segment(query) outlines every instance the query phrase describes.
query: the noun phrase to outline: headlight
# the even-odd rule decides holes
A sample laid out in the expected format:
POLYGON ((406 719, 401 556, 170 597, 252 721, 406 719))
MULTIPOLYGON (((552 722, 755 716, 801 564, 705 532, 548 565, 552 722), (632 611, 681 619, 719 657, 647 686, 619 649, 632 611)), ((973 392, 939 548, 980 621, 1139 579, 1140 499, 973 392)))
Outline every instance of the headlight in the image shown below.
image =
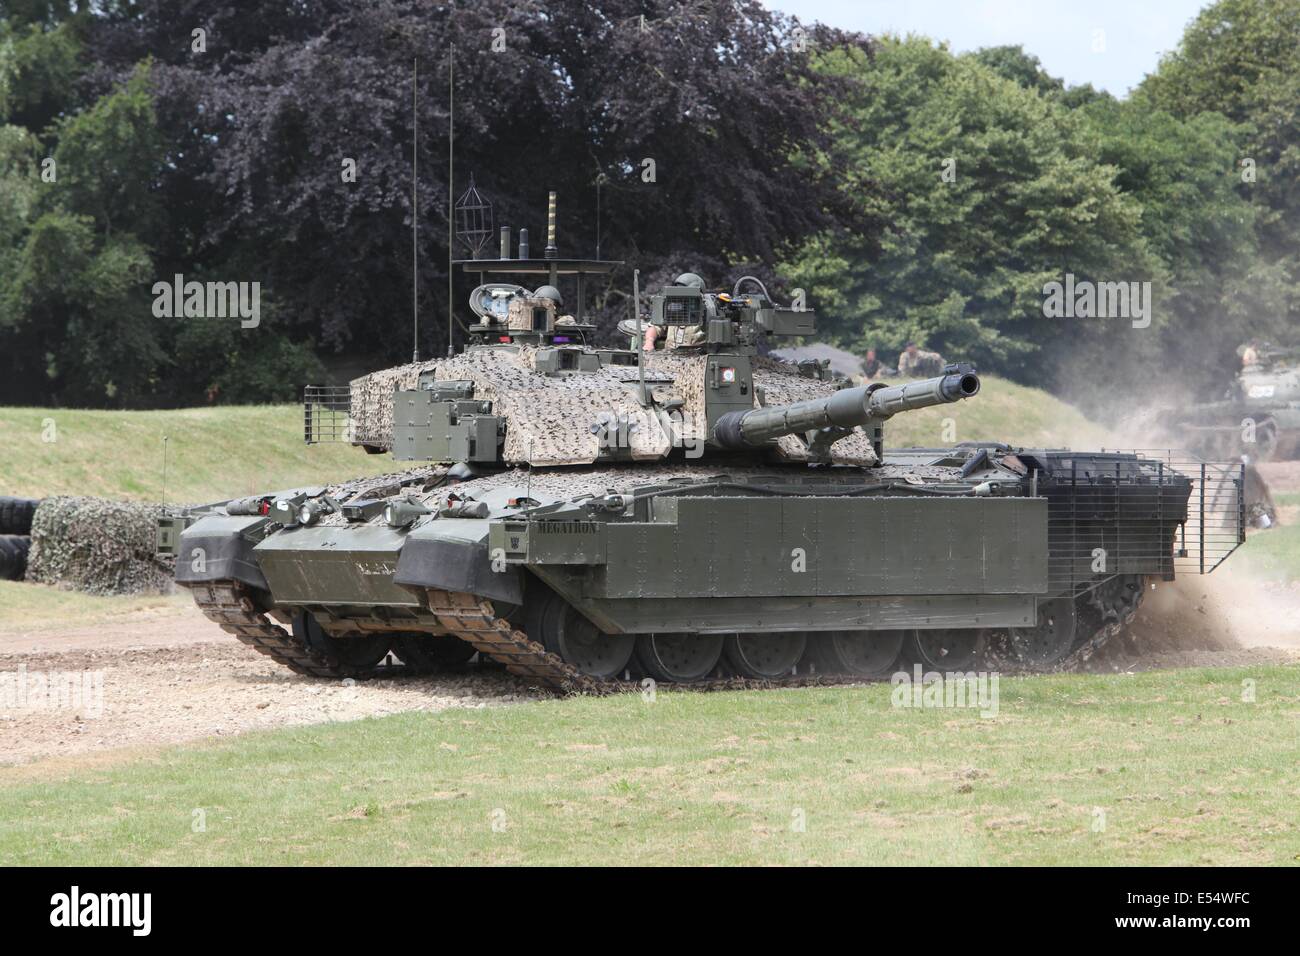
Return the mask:
POLYGON ((303 504, 298 510, 298 519, 299 523, 306 526, 314 523, 319 516, 317 510, 307 504, 303 504))
POLYGON ((397 500, 385 506, 383 514, 385 523, 394 528, 404 528, 412 524, 417 518, 430 513, 430 509, 423 505, 413 501, 397 500))

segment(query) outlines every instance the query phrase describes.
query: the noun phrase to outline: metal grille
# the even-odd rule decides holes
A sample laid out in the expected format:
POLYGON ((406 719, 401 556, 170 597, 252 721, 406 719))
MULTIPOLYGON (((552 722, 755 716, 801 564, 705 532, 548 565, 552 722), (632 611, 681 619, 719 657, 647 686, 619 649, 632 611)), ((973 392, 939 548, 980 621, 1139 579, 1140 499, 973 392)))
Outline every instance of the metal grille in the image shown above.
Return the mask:
POLYGON ((1176 572, 1208 574, 1216 568, 1244 542, 1247 519, 1245 496, 1245 464, 1239 460, 1205 460, 1185 452, 1146 449, 1133 452, 1160 464, 1167 471, 1172 470, 1188 477, 1192 483, 1187 519, 1175 541, 1174 568, 1176 572))
POLYGON ((1158 575, 1167 579, 1177 574, 1210 573, 1244 541, 1246 521, 1244 498, 1244 465, 1239 462, 1210 462, 1168 451, 1126 451, 1143 456, 1136 468, 1132 459, 1114 461, 1103 468, 1079 472, 1077 462, 1039 491, 1049 501, 1049 587, 1053 593, 1079 593, 1114 575, 1158 575))
POLYGON ((664 304, 664 320, 666 325, 698 325, 702 323, 703 317, 703 301, 698 297, 688 297, 668 296, 664 304))
POLYGON ((304 395, 304 437, 307 444, 327 443, 334 442, 341 443, 350 441, 350 408, 351 388, 346 386, 307 386, 304 395))

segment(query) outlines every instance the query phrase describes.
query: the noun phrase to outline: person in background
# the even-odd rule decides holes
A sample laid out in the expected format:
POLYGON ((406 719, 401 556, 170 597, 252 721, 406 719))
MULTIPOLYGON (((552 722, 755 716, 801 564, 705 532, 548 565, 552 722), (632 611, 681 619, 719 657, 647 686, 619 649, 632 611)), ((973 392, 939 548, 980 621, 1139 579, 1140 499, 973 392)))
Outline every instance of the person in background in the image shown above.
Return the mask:
POLYGON ((905 378, 923 378, 937 376, 942 374, 944 365, 943 358, 939 353, 919 349, 915 342, 908 342, 904 351, 899 357, 898 368, 899 376, 905 378))
POLYGON ((882 361, 878 358, 876 349, 873 347, 867 349, 866 355, 862 362, 863 376, 868 380, 872 380, 880 377, 884 377, 885 369, 882 361))

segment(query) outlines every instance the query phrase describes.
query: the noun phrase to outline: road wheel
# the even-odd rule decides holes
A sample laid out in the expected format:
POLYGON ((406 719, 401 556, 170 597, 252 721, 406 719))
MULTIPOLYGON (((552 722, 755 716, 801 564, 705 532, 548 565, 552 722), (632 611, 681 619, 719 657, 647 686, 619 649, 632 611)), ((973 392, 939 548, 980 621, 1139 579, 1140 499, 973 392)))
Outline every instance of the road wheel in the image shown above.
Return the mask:
POLYGON ((988 640, 988 631, 984 629, 935 629, 911 631, 904 644, 904 654, 911 662, 920 664, 927 669, 952 671, 969 670, 980 660, 988 640))
POLYGON ((474 647, 457 637, 413 632, 397 635, 394 640, 394 649, 401 660, 410 666, 425 670, 439 670, 467 663, 476 652, 474 647))
POLYGON ((293 636, 316 655, 322 658, 325 664, 335 672, 332 676, 341 677, 368 677, 387 655, 392 647, 391 635, 382 633, 370 635, 335 638, 325 633, 313 615, 307 612, 301 612, 293 618, 293 636))
POLYGON ((697 681, 707 676, 717 664, 722 652, 724 636, 681 633, 664 634, 643 634, 636 637, 636 655, 638 661, 649 676, 659 681, 681 683, 697 681))
POLYGON ((1023 664, 1032 668, 1049 668, 1063 661, 1073 649, 1078 630, 1078 615, 1074 600, 1070 598, 1059 598, 1039 605, 1037 626, 1030 628, 1008 628, 1010 646, 1015 657, 1023 664))
POLYGON ((601 679, 616 678, 626 669, 633 652, 636 636, 624 634, 607 635, 557 593, 551 597, 541 617, 542 642, 546 649, 585 674, 601 679))
POLYGON ((863 678, 881 677, 893 671, 907 632, 900 630, 876 631, 835 631, 813 634, 809 641, 809 655, 819 672, 863 678))
POLYGON ((724 642, 724 654, 728 663, 740 676, 767 681, 789 675, 804 653, 807 643, 806 636, 799 632, 759 633, 728 635, 724 642))
POLYGON ((1253 449, 1255 460, 1259 462, 1267 462, 1273 459, 1276 453, 1278 444, 1278 435, 1276 422, 1270 419, 1259 424, 1256 429, 1256 441, 1253 449))

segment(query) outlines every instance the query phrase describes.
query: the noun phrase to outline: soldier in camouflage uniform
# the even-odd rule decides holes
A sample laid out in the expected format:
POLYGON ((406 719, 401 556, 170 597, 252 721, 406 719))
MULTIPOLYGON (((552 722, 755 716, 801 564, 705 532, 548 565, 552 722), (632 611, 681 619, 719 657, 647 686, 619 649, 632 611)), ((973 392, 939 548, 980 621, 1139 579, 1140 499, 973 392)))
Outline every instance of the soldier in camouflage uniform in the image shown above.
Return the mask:
POLYGON ((904 351, 899 357, 898 366, 898 371, 901 378, 913 379, 937 376, 943 374, 944 362, 942 356, 938 353, 930 351, 920 350, 915 342, 908 342, 904 351))

